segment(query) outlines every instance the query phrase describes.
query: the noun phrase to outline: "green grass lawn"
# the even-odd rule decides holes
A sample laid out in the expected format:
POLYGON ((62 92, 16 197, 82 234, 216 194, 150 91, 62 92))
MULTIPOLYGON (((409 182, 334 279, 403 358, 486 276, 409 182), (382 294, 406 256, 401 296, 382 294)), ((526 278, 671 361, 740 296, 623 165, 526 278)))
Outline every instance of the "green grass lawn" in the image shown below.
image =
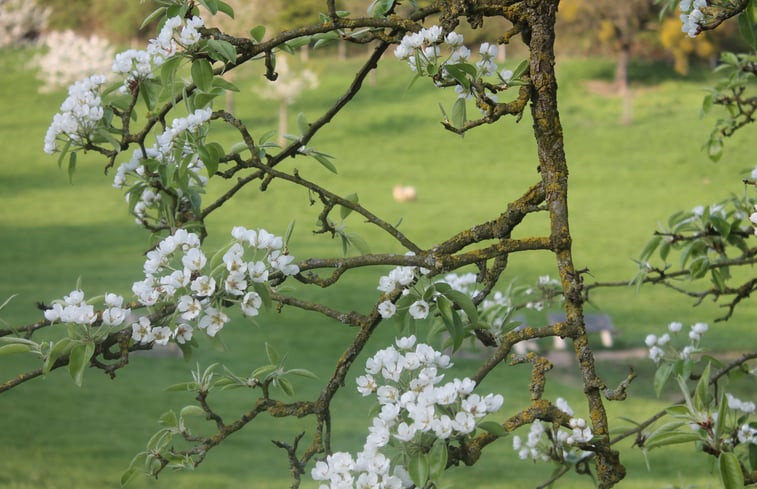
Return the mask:
MULTIPOLYGON (((741 172, 755 165, 749 129, 728 142, 722 162, 711 164, 700 149, 714 121, 697 119, 704 81, 680 79, 664 67, 641 64, 633 68, 634 122, 619 126, 620 100, 589 92, 584 81, 611 77, 612 64, 601 60, 571 61, 559 64, 561 113, 571 174, 570 202, 576 266, 589 268, 595 280, 628 280, 636 273, 633 261, 658 223, 674 211, 714 202, 741 191, 741 172)), ((311 144, 335 156, 340 175, 331 175, 313 160, 296 159, 284 164, 342 194, 357 192, 363 204, 391 223, 403 219, 402 230, 426 248, 451 234, 497 215, 511 199, 537 180, 535 150, 529 119, 484 127, 461 138, 441 130, 438 101, 450 107, 455 95, 438 91, 422 80, 406 91, 411 72, 388 56, 376 78, 311 144), (418 202, 400 204, 391 199, 394 184, 415 185, 418 202)), ((103 175, 103 161, 90 154, 81 156, 73 183, 42 150, 43 135, 64 93, 39 95, 33 74, 21 69, 29 52, 1 52, 0 59, 1 110, 0 115, 0 266, 0 300, 18 294, 0 315, 10 325, 22 324, 42 318, 33 303, 63 297, 80 281, 88 296, 110 291, 126 293, 141 274, 142 252, 150 241, 127 214, 122 192, 111 188, 112 175, 103 175)), ((78 390, 61 371, 0 396, 0 488, 117 487, 120 474, 157 428, 160 413, 192 403, 190 395, 162 392, 163 387, 188 379, 193 364, 174 358, 134 357, 114 382, 91 370, 78 390)), ((239 320, 224 329, 227 352, 204 347, 195 358, 202 366, 218 360, 241 373, 263 364, 265 340, 288 354, 291 366, 311 368, 322 380, 330 375, 335 355, 349 343, 354 330, 308 313, 290 310, 261 316, 258 326, 239 320)), ((305 421, 285 422, 268 419, 250 426, 213 451, 193 474, 163 474, 158 481, 136 480, 134 487, 177 488, 288 487, 285 454, 271 445, 270 439, 289 441, 301 430, 313 430, 305 421)), ((265 193, 251 186, 209 220, 211 246, 225 241, 231 226, 264 227, 280 235, 293 218, 297 223, 290 250, 297 257, 340 255, 340 243, 310 232, 319 209, 307 206, 307 193, 276 181, 265 193)), ((622 347, 639 347, 647 333, 661 331, 669 321, 712 321, 720 311, 709 303, 692 309, 690 301, 663 290, 642 289, 637 295, 631 288, 600 291, 593 297, 595 306, 609 314, 622 333, 617 342, 622 347)), ((639 450, 624 450, 630 473, 622 488, 662 487, 682 481, 716 486, 708 459, 686 447, 663 452, 647 472, 639 450)), ((476 469, 452 469, 450 478, 461 487, 529 487, 547 478, 548 469, 518 460, 506 438, 488 450, 476 469)), ((334 404, 334 447, 343 450, 359 448, 368 427, 370 404, 352 393, 355 371, 334 404)), ((290 113, 304 112, 312 121, 342 92, 358 64, 318 58, 313 63, 320 76, 320 88, 296 101, 290 113)), ((257 135, 276 127, 275 104, 258 98, 254 90, 263 84, 259 66, 244 72, 236 101, 237 113, 257 135)), ((756 307, 745 303, 728 323, 715 326, 708 340, 718 350, 754 348, 756 307)), ((372 302, 381 269, 352 273, 325 298, 336 307, 350 311, 372 302)), ((486 380, 481 389, 505 394, 505 415, 514 413, 527 402, 527 370, 502 367, 486 380)), ((640 419, 666 405, 652 395, 649 383, 640 380, 632 387, 629 401, 608 406, 616 430, 626 426, 618 416, 640 419)), ((511 268, 503 280, 529 280, 556 270, 550 255, 538 253, 511 257, 511 268)), ((581 387, 571 368, 556 370, 546 395, 566 397, 580 414, 581 387)), ((352 215, 348 225, 365 236, 375 252, 400 250, 352 215)), ((223 412, 230 420, 250 405, 250 394, 234 391, 222 395, 223 412)), ((4 357, 0 363, 3 381, 34 365, 23 359, 4 357)), ((544 216, 533 216, 517 235, 546 234, 544 216)), ((625 365, 599 363, 600 373, 616 382, 625 375, 625 365)), ((372 340, 368 352, 384 347, 395 335, 389 327, 372 340)), ((318 381, 299 381, 297 397, 308 398, 318 391, 318 381)), ((473 361, 459 360, 454 375, 465 375, 475 370, 473 361)), ((587 481, 572 476, 563 487, 586 487, 587 481)), ((299 286, 304 297, 322 297, 325 293, 299 286)), ((210 197, 223 191, 224 182, 211 182, 210 197)), ((231 143, 231 131, 219 130, 216 137, 231 143)), ((535 323, 546 321, 543 313, 528 318, 535 323)), ((650 365, 636 365, 649 379, 650 365)))

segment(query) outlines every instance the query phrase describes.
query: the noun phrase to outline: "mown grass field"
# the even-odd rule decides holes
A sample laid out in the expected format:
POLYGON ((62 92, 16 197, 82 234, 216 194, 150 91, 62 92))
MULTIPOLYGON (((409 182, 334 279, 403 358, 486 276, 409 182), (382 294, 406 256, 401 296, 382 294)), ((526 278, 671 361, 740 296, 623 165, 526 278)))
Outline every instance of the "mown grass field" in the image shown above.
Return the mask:
MULTIPOLYGON (((601 60, 567 60, 559 64, 561 112, 571 173, 570 201, 576 265, 602 281, 631 279, 637 267, 633 262, 654 228, 672 212, 722 200, 732 192, 742 192, 741 174, 755 165, 749 128, 728 143, 722 162, 711 164, 700 149, 714 121, 697 118, 705 77, 680 78, 663 66, 640 64, 633 67, 634 123, 619 126, 620 100, 588 91, 586 80, 609 80, 613 65, 601 60)), ((529 117, 485 127, 461 138, 441 130, 438 102, 451 106, 453 95, 436 90, 422 80, 406 91, 411 72, 393 60, 385 59, 375 80, 313 142, 313 147, 336 156, 339 175, 332 175, 312 160, 297 159, 285 164, 343 194, 357 192, 363 204, 392 223, 403 219, 402 230, 426 248, 453 233, 497 215, 510 200, 538 179, 529 117), (391 199, 394 184, 415 185, 418 202, 400 204, 391 199)), ((265 340, 288 354, 290 366, 311 368, 322 380, 329 377, 334 359, 348 343, 354 331, 311 314, 290 310, 264 315, 257 326, 238 320, 223 331, 227 352, 205 348, 189 363, 177 358, 135 357, 113 382, 97 371, 87 371, 83 388, 75 388, 65 372, 57 372, 0 396, 0 488, 117 488, 119 475, 156 429, 160 413, 192 403, 191 395, 162 392, 164 387, 188 379, 195 360, 204 366, 218 361, 243 374, 263 363, 265 340)), ((22 69, 29 52, 4 52, 0 54, 1 113, 0 118, 0 300, 18 294, 0 315, 10 325, 24 324, 41 318, 33 303, 60 298, 79 282, 89 297, 107 290, 125 293, 141 274, 142 252, 149 244, 148 236, 131 222, 121 192, 111 188, 112 175, 103 175, 103 162, 91 154, 80 157, 73 183, 41 149, 44 132, 64 93, 38 95, 33 73, 22 69)), ((289 441, 301 430, 313 430, 305 421, 265 419, 232 437, 191 474, 163 474, 158 481, 138 479, 132 487, 288 488, 285 454, 271 445, 270 439, 289 441)), ((275 181, 265 193, 252 186, 208 220, 211 246, 224 242, 233 224, 266 228, 280 235, 293 218, 297 224, 290 251, 297 257, 340 255, 339 242, 311 233, 318 208, 308 206, 308 193, 275 181)), ((671 320, 712 322, 720 311, 709 303, 692 309, 690 301, 663 290, 623 288, 597 292, 593 302, 623 333, 616 339, 619 348, 640 346, 646 333, 661 331, 671 320)), ((640 452, 627 447, 623 452, 630 474, 621 487, 650 489, 683 482, 715 487, 710 460, 688 447, 658 453, 648 472, 640 452)), ((508 438, 490 448, 475 469, 453 468, 450 479, 460 487, 530 487, 547 478, 550 468, 517 460, 508 438)), ((292 115, 302 110, 313 121, 345 88, 357 62, 314 59, 321 86, 293 104, 292 115)), ((334 448, 359 449, 367 429, 370 402, 357 398, 349 382, 335 404, 334 448)), ((258 99, 254 89, 263 84, 259 66, 240 75, 237 113, 257 134, 276 128, 275 103, 258 99)), ((297 287, 305 297, 322 297, 335 307, 351 311, 371 303, 381 269, 350 274, 332 293, 297 287)), ((707 341, 718 351, 754 348, 757 308, 745 303, 729 323, 713 326, 707 341)), ((505 395, 504 415, 515 413, 528 399, 525 367, 499 368, 480 388, 505 395)), ((608 406, 616 430, 627 426, 619 416, 639 419, 667 405, 653 396, 649 382, 642 378, 632 387, 629 401, 608 406)), ((505 280, 529 280, 555 271, 547 254, 513 256, 505 280)), ((581 413, 581 386, 572 368, 557 368, 545 395, 564 397, 581 413)), ((232 390, 214 402, 230 420, 250 405, 252 394, 232 390)), ((366 238, 374 251, 400 251, 353 216, 347 224, 366 238)), ((30 359, 0 358, 3 381, 34 365, 30 359)), ((625 363, 599 363, 600 372, 612 383, 625 376, 625 363)), ((546 233, 543 215, 528 220, 518 235, 546 233)), ((297 398, 311 398, 318 390, 318 381, 297 381, 297 398)), ((395 332, 389 325, 371 342, 373 352, 390 341, 395 332)), ((456 360, 456 376, 475 371, 474 360, 456 360)), ((588 481, 568 477, 563 487, 587 487, 588 481)), ((648 380, 653 368, 642 360, 635 366, 648 380)), ((208 196, 218 195, 225 184, 213 181, 208 196)), ((231 132, 220 129, 218 139, 230 143, 231 132)), ((535 323, 545 321, 543 313, 528 316, 535 323)))

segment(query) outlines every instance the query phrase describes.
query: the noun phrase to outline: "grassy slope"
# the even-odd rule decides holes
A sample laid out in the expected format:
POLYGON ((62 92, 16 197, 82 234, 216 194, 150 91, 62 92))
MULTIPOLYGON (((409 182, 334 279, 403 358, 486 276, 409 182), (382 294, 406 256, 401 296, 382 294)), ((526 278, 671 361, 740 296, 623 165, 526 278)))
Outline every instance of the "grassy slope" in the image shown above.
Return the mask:
MULTIPOLYGON (((561 107, 572 179, 570 199, 577 264, 603 281, 632 277, 635 257, 657 222, 675 210, 718 200, 731 191, 740 192, 737 171, 754 165, 744 134, 730 143, 722 163, 710 165, 699 148, 712 123, 695 117, 703 83, 672 79, 665 71, 640 71, 632 126, 618 126, 619 100, 586 93, 581 79, 609 77, 608 63, 576 61, 560 65, 561 107)), ((409 71, 387 60, 384 72, 312 144, 336 156, 340 174, 332 177, 313 161, 296 160, 286 164, 342 193, 357 191, 366 205, 391 222, 404 218, 403 229, 424 246, 430 246, 452 232, 491 217, 537 177, 528 115, 517 125, 510 123, 481 128, 462 139, 440 130, 437 103, 440 99, 449 107, 453 99, 420 81, 406 93, 409 71), (411 205, 394 203, 390 194, 394 183, 416 185, 420 199, 411 205)), ((43 133, 62 94, 38 95, 30 75, 17 69, 22 54, 4 52, 0 57, 0 84, 5 87, 0 115, 0 202, 0 298, 19 293, 1 316, 13 325, 38 319, 32 302, 57 298, 73 288, 78 276, 89 295, 108 290, 127 292, 131 282, 139 278, 140 254, 148 239, 130 223, 120 192, 110 188, 111 177, 101 175, 102 161, 90 156, 82 157, 72 186, 41 149, 43 133)), ((173 358, 135 358, 114 383, 91 371, 82 389, 73 388, 62 371, 0 397, 0 454, 0 488, 114 487, 130 456, 144 446, 161 412, 192 402, 188 395, 161 393, 162 387, 186 379, 190 365, 173 358)), ((349 329, 297 312, 262 318, 259 327, 240 322, 224 330, 230 353, 205 350, 197 359, 203 365, 220 360, 241 373, 262 363, 262 341, 270 341, 289 354, 291 365, 311 367, 322 379, 329 375, 332 356, 349 341, 349 329)), ((165 475, 156 483, 140 480, 134 487, 284 487, 284 455, 271 449, 270 438, 289 440, 301 428, 267 420, 239 433, 212 454, 194 475, 165 475)), ((307 194, 276 181, 265 194, 252 187, 209 222, 216 236, 225 236, 232 225, 263 226, 280 234, 293 216, 298 223, 292 249, 296 257, 338 255, 338 244, 309 233, 318 209, 306 207, 307 194)), ((594 297, 623 331, 621 343, 632 346, 671 320, 711 320, 716 310, 703 306, 692 311, 689 302, 660 291, 617 290, 594 297)), ((476 471, 453 470, 452 477, 472 487, 503 487, 502 474, 524 486, 545 477, 540 467, 515 460, 507 440, 487 453, 476 471)), ((650 487, 676 481, 678 470, 692 482, 708 470, 707 463, 687 449, 673 450, 647 474, 639 454, 628 452, 633 468, 625 487, 650 487)), ((320 60, 321 87, 296 103, 291 112, 304 111, 312 121, 343 89, 344 79, 356 65, 320 60)), ((369 405, 350 393, 338 397, 335 448, 357 448, 364 433, 369 405)), ((236 110, 259 133, 275 126, 273 104, 256 99, 252 87, 261 81, 244 76, 236 110)), ((373 299, 377 273, 354 273, 328 300, 342 309, 355 309, 373 299)), ((500 370, 481 387, 506 394, 505 414, 522 406, 526 378, 510 368, 500 370)), ((744 307, 729 324, 711 336, 721 350, 750 338, 755 307, 744 307)), ((611 406, 612 416, 640 417, 663 406, 639 383, 628 402, 611 406)), ((508 280, 555 272, 551 260, 545 255, 514 257, 508 280)), ((581 405, 579 385, 569 370, 558 371, 547 395, 567 397, 577 409, 581 405)), ((397 249, 351 217, 350 226, 364 234, 376 251, 397 249)), ((246 393, 226 394, 228 419, 246 407, 246 393)), ((3 379, 30 365, 19 360, 2 359, 3 379)), ((622 378, 622 366, 603 364, 599 366, 609 378, 622 378)), ((543 222, 537 215, 522 233, 541 233, 543 222)), ((387 329, 372 344, 374 350, 383 346, 394 333, 387 329)), ((316 385, 298 382, 303 397, 313 393, 316 385)), ((458 375, 472 371, 473 364, 461 360, 458 375)), ((218 135, 231 141, 227 130, 218 135)))

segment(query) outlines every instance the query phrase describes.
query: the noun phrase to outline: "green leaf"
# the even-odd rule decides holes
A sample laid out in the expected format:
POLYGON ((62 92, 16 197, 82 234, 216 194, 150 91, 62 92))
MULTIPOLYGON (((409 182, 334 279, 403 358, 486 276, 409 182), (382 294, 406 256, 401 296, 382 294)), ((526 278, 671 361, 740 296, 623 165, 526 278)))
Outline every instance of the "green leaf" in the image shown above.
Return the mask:
POLYGON ((217 0, 197 0, 210 11, 212 15, 215 15, 218 11, 218 5, 216 1, 217 0))
POLYGON ((52 348, 48 353, 43 363, 43 375, 46 375, 51 370, 58 358, 64 354, 67 353, 73 341, 71 338, 66 337, 59 340, 52 348))
POLYGON ((644 447, 645 450, 649 451, 656 448, 677 444, 689 443, 699 441, 700 437, 697 433, 689 432, 670 432, 668 433, 664 433, 654 438, 654 440, 645 442, 644 447))
POLYGON ((712 102, 713 98, 712 94, 707 94, 703 99, 702 106, 700 114, 700 117, 704 117, 705 115, 709 113, 712 107, 712 102))
POLYGON ((200 406, 194 405, 187 405, 181 409, 179 416, 182 418, 189 416, 197 416, 202 417, 207 416, 205 412, 200 406))
POLYGON ((210 90, 213 77, 213 71, 210 63, 208 60, 200 58, 193 61, 191 69, 191 76, 194 83, 201 91, 206 92, 210 90))
POLYGON ((311 36, 303 36, 291 40, 286 42, 286 45, 293 50, 299 49, 301 47, 307 45, 311 42, 311 36))
POLYGON ((74 171, 75 173, 77 158, 77 153, 78 152, 74 151, 69 154, 68 172, 69 182, 70 183, 72 183, 73 177, 74 171))
POLYGON ((715 421, 714 432, 714 439, 720 439, 720 437, 723 433, 727 416, 728 410, 727 399, 725 389, 721 393, 719 402, 718 411, 718 417, 715 421))
POLYGON ((430 467, 427 454, 417 452, 411 456, 408 466, 408 472, 413 483, 419 488, 424 488, 429 476, 430 467))
POLYGON ((429 468, 429 476, 434 482, 438 482, 442 477, 446 468, 448 457, 448 449, 445 440, 437 438, 428 454, 429 468))
POLYGON ((713 162, 717 162, 721 158, 723 149, 723 144, 720 138, 715 137, 710 139, 706 145, 707 152, 708 156, 713 162))
POLYGON ((294 389, 291 383, 285 378, 281 378, 276 379, 278 386, 287 396, 292 397, 294 396, 294 389))
POLYGON ((495 436, 500 437, 506 436, 508 433, 502 426, 501 424, 496 422, 490 421, 479 423, 478 427, 482 429, 495 436))
POLYGON ((757 470, 757 444, 749 444, 749 457, 750 467, 752 471, 757 470))
POLYGON ((73 380, 76 386, 80 387, 82 384, 83 374, 85 369, 89 364, 89 360, 91 359, 95 349, 94 343, 78 344, 72 348, 69 358, 69 373, 73 380))
POLYGON ((235 63, 237 56, 236 48, 231 43, 222 40, 210 39, 207 43, 209 54, 214 54, 213 58, 219 61, 225 61, 231 63, 235 63))
POLYGON ((134 479, 138 473, 138 469, 131 467, 122 473, 120 480, 120 487, 124 487, 130 483, 134 479))
POLYGON ((284 247, 288 247, 291 237, 295 227, 296 220, 292 219, 289 223, 285 232, 284 235, 283 239, 284 247))
POLYGON ((699 411, 707 411, 711 400, 709 392, 709 382, 710 378, 711 364, 708 362, 700 376, 699 380, 696 386, 693 399, 695 408, 699 411))
POLYGON ((251 36, 253 40, 257 43, 261 42, 266 32, 266 27, 263 25, 258 25, 249 31, 251 36))
POLYGON ((356 233, 347 233, 346 236, 351 244, 363 255, 371 254, 371 250, 367 243, 362 236, 356 233))
POLYGON ((240 91, 238 87, 232 83, 224 79, 220 77, 214 77, 212 84, 214 88, 220 88, 224 90, 236 92, 240 91))
POLYGON ((257 379, 264 378, 270 373, 275 371, 279 366, 271 364, 270 365, 266 365, 256 368, 250 375, 251 378, 255 378, 257 379))
POLYGON ((279 355, 277 351, 275 349, 270 343, 266 342, 265 345, 266 354, 271 364, 278 364, 279 362, 279 355))
POLYGON ((661 236, 656 235, 647 242, 640 255, 640 261, 647 261, 651 256, 654 252, 662 240, 661 236))
POLYGON ((673 364, 667 363, 663 363, 657 370, 655 373, 653 384, 656 395, 659 399, 662 389, 667 382, 673 370, 673 364))
POLYGON ((0 356, 18 353, 26 353, 31 351, 30 346, 25 344, 16 343, 14 344, 10 344, 0 347, 0 356))
POLYGON ((301 135, 305 135, 309 128, 309 125, 305 116, 303 112, 298 113, 296 120, 297 124, 297 125, 301 135))
MULTIPOLYGON (((352 211, 350 207, 340 206, 340 216, 343 221, 352 211)), ((356 193, 352 193, 346 196, 345 195, 345 200, 349 201, 353 203, 358 203, 359 201, 358 195, 356 193)))
POLYGON ((264 306, 267 310, 271 308, 272 304, 272 298, 271 300, 270 290, 267 284, 258 282, 253 282, 253 287, 255 291, 260 295, 264 306))
POLYGON ((165 428, 160 430, 153 435, 148 442, 146 447, 149 452, 159 451, 166 447, 170 442, 172 437, 169 429, 165 428))
POLYGON ((456 99, 455 103, 453 105, 451 115, 451 122, 454 128, 462 128, 465 123, 467 119, 466 106, 466 101, 464 97, 461 97, 456 99))
POLYGON ((719 466, 721 479, 724 489, 744 489, 744 479, 738 459, 732 452, 721 452, 719 459, 719 466))
POLYGON ((233 8, 228 4, 220 0, 217 0, 217 10, 227 15, 232 19, 236 16, 235 15, 233 8))
POLYGON ((445 296, 451 300, 464 311, 471 324, 475 326, 478 322, 478 312, 470 296, 466 294, 453 289, 443 291, 444 296, 445 296))
POLYGON ((161 415, 159 422, 162 426, 169 428, 177 427, 178 421, 176 414, 173 410, 169 410, 161 415))
POLYGON ((176 165, 172 163, 170 164, 162 164, 158 167, 158 171, 161 183, 164 188, 169 188, 173 186, 173 178, 176 171, 176 165))
POLYGON ((529 64, 527 59, 524 59, 519 63, 513 71, 513 73, 511 77, 511 80, 517 79, 521 77, 526 71, 528 68, 529 64))
MULTIPOLYGON (((464 64, 448 64, 444 66, 445 71, 453 78, 464 87, 466 91, 470 90, 471 80, 468 76, 468 71, 463 67, 471 65, 464 64)), ((474 74, 471 76, 475 78, 475 67, 474 70, 474 74)))
POLYGON ((338 174, 336 166, 331 162, 329 158, 325 156, 321 153, 310 153, 310 156, 317 160, 320 164, 333 173, 338 174))
POLYGON ((286 370, 286 374, 290 374, 309 378, 318 379, 317 375, 310 371, 305 369, 295 368, 297 369, 291 369, 287 371, 286 370))
POLYGON ((152 111, 158 103, 163 87, 159 81, 152 79, 144 79, 139 82, 139 92, 149 112, 152 111))
POLYGON ((739 31, 742 37, 753 49, 757 49, 757 37, 755 31, 755 26, 747 8, 738 15, 738 21, 739 31))
POLYGON ((166 7, 159 7, 146 17, 138 29, 141 30, 146 26, 166 12, 166 7))
POLYGON ((185 391, 195 391, 199 389, 199 385, 195 382, 184 382, 178 383, 165 388, 164 391, 170 392, 185 391))

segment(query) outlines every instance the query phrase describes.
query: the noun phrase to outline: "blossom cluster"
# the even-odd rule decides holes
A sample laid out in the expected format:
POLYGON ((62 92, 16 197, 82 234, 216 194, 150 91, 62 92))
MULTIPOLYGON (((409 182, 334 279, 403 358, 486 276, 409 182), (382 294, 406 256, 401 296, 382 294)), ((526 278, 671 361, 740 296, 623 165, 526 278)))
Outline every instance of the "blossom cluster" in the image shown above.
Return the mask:
POLYGON ((682 23, 682 31, 687 33, 689 37, 695 38, 701 31, 701 25, 704 18, 704 14, 700 9, 707 6, 707 0, 682 0, 679 5, 681 12, 680 18, 682 23))
POLYGON ((78 81, 71 85, 68 90, 68 96, 61 105, 59 113, 55 114, 53 121, 46 133, 44 143, 44 151, 49 154, 53 154, 58 149, 57 144, 59 140, 69 140, 75 143, 84 144, 92 135, 104 114, 100 92, 100 87, 107 81, 103 75, 94 75, 78 81))
MULTIPOLYGON (((406 34, 396 48, 394 53, 397 58, 407 61, 411 69, 421 75, 435 76, 440 73, 442 81, 451 82, 457 78, 450 74, 450 65, 469 64, 472 54, 470 49, 464 45, 463 35, 453 31, 444 36, 442 26, 434 25, 418 32, 406 34), (442 57, 442 45, 449 51, 446 57, 442 57)), ((476 78, 487 77, 498 75, 500 82, 506 85, 511 79, 514 73, 510 70, 502 70, 498 72, 498 67, 495 60, 499 49, 496 44, 485 42, 479 46, 479 54, 480 58, 475 64, 476 78)), ((470 89, 456 83, 455 89, 459 97, 469 98, 473 96, 470 89)))
POLYGON ((444 375, 442 371, 451 367, 450 358, 426 344, 417 344, 414 336, 396 339, 396 345, 381 350, 366 361, 366 374, 357 378, 358 391, 364 396, 376 395, 380 408, 378 415, 374 417, 362 451, 354 459, 349 453, 336 453, 317 463, 311 473, 313 479, 330 483, 321 485, 321 489, 336 488, 408 488, 413 484, 404 466, 411 451, 426 451, 438 440, 447 440, 465 436, 475 431, 477 421, 489 414, 499 410, 503 402, 502 395, 489 394, 483 397, 472 392, 476 384, 472 379, 456 379, 441 385, 444 375), (403 454, 392 461, 381 452, 392 449, 403 454))
POLYGON ((754 226, 754 231, 755 235, 757 235, 757 205, 755 205, 755 210, 756 212, 753 212, 749 217, 749 219, 754 226))
MULTIPOLYGON (((390 294, 399 288, 405 296, 411 293, 410 287, 417 279, 420 273, 422 275, 428 273, 427 269, 411 266, 399 266, 392 269, 388 275, 380 277, 377 289, 386 294, 390 294)), ((425 319, 428 315, 430 311, 430 303, 419 297, 416 301, 411 304, 408 310, 409 314, 415 319, 425 319)), ((397 311, 397 306, 388 299, 378 305, 378 311, 382 318, 387 319, 393 317, 397 311)))
POLYGON ((100 315, 94 310, 94 306, 85 300, 84 293, 80 290, 76 289, 66 296, 62 300, 54 301, 51 307, 44 311, 44 318, 52 323, 59 322, 88 326, 93 325, 99 318, 103 325, 116 327, 127 321, 131 314, 130 308, 123 308, 124 297, 113 293, 106 293, 104 297, 105 308, 100 315))
MULTIPOLYGON (((181 168, 180 172, 188 175, 187 188, 196 187, 199 191, 207 182, 208 177, 201 174, 205 166, 199 155, 198 147, 202 139, 202 128, 212 115, 212 108, 198 109, 186 117, 174 119, 169 127, 156 137, 156 145, 146 148, 144 153, 140 148, 134 151, 129 161, 119 165, 115 174, 113 184, 114 188, 122 188, 128 184, 128 175, 143 182, 141 193, 132 210, 138 223, 144 222, 148 217, 147 210, 159 208, 161 196, 157 183, 160 179, 160 166, 181 168), (157 167, 150 167, 150 163, 157 164, 157 167)), ((191 198, 180 188, 174 188, 180 201, 179 206, 191 198)))
POLYGON ((204 25, 203 19, 197 16, 185 20, 177 16, 166 20, 157 38, 151 39, 148 43, 147 49, 143 50, 130 49, 116 55, 112 65, 112 72, 126 77, 121 89, 122 94, 128 92, 131 85, 144 79, 152 78, 154 70, 159 67, 170 57, 176 54, 179 45, 188 49, 200 40, 201 36, 197 29, 204 25))
POLYGON ((59 88, 67 86, 93 73, 107 73, 111 65, 115 50, 107 39, 94 35, 83 37, 70 30, 64 31, 53 31, 45 34, 42 39, 46 52, 34 58, 33 63, 41 69, 37 76, 43 83, 40 92, 49 92, 59 88))
POLYGON ((583 418, 573 417, 574 412, 563 398, 558 398, 554 403, 559 409, 570 416, 569 425, 569 430, 554 427, 546 428, 547 424, 539 420, 532 423, 528 434, 524 441, 517 435, 513 437, 513 449, 517 452, 520 459, 524 460, 528 459, 546 461, 550 460, 559 453, 563 460, 575 462, 589 456, 591 452, 583 451, 575 446, 579 443, 589 443, 593 437, 593 433, 583 418))
POLYGON ((644 342, 649 349, 649 358, 658 364, 667 359, 670 360, 686 359, 691 357, 691 355, 699 351, 699 344, 702 336, 709 328, 706 323, 698 322, 691 326, 688 336, 690 344, 685 346, 680 352, 671 345, 671 337, 669 333, 676 334, 682 331, 683 327, 682 323, 678 322, 671 322, 668 327, 669 331, 659 336, 652 334, 647 335, 644 342))
POLYGON ((23 43, 35 40, 38 35, 46 29, 51 11, 51 7, 41 7, 33 0, 2 0, 0 4, 0 48, 18 46, 23 43))
POLYGON ((298 266, 292 263, 294 257, 282 251, 283 245, 282 239, 262 229, 250 230, 243 227, 235 227, 232 231, 233 242, 223 255, 221 264, 214 266, 201 249, 198 235, 180 229, 159 243, 156 248, 148 252, 144 267, 145 279, 133 283, 132 290, 141 304, 151 306, 161 303, 177 304, 173 322, 177 323, 173 329, 164 326, 155 328, 145 315, 132 325, 132 339, 142 343, 165 343, 172 335, 181 344, 191 339, 194 328, 204 329, 209 336, 215 336, 230 319, 221 309, 225 302, 239 303, 242 313, 250 317, 258 315, 262 304, 262 296, 255 290, 255 284, 267 283, 270 274, 279 272, 285 275, 293 275, 299 272, 298 266))
POLYGON ((124 297, 111 293, 104 294, 105 309, 100 313, 96 312, 93 305, 87 302, 81 290, 75 290, 61 300, 56 301, 43 313, 47 321, 92 326, 100 319, 102 325, 113 327, 128 326, 134 341, 143 344, 152 343, 164 345, 173 340, 181 344, 190 341, 196 328, 203 329, 210 336, 215 336, 230 320, 222 308, 238 303, 243 314, 249 317, 257 316, 263 304, 263 297, 256 289, 268 287, 267 281, 272 274, 279 273, 287 276, 299 273, 299 268, 294 262, 294 257, 284 250, 283 239, 263 229, 254 230, 239 226, 232 229, 233 242, 209 261, 201 248, 199 236, 181 229, 164 239, 152 250, 148 252, 143 267, 145 278, 132 284, 132 291, 140 304, 149 308, 161 305, 172 306, 175 310, 161 325, 153 324, 149 314, 135 316, 134 312, 124 306, 124 297))

